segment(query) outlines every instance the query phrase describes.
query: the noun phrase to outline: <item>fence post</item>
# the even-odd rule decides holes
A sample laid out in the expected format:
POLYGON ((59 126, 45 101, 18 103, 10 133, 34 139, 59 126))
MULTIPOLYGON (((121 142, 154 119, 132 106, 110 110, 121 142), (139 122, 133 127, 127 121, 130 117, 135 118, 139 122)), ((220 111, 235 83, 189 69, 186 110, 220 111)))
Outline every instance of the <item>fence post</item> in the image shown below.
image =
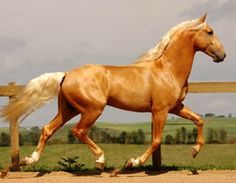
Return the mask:
MULTIPOLYGON (((11 150, 11 160, 12 164, 11 169, 13 171, 19 171, 19 159, 20 161, 19 152, 19 129, 17 121, 15 119, 11 121, 10 122, 10 134, 11 150)), ((17 92, 15 95, 9 96, 9 102, 10 102, 16 98, 17 94, 17 92)), ((9 86, 15 86, 15 82, 11 82, 10 84, 9 82, 9 86)))
MULTIPOLYGON (((160 170, 161 166, 161 144, 157 150, 153 152, 152 157, 152 161, 153 169, 156 170, 160 170)), ((151 130, 152 128, 151 132, 152 130, 151 136, 153 133, 153 123, 151 125, 151 130)))

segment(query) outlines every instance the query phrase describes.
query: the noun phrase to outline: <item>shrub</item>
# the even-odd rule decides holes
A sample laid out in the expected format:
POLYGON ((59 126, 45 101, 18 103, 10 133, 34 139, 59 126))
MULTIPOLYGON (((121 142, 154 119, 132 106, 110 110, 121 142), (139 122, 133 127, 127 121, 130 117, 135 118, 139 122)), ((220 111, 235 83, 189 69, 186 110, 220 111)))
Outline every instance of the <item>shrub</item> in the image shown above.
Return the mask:
POLYGON ((78 157, 61 157, 61 159, 58 163, 62 168, 63 171, 71 172, 75 171, 79 171, 86 165, 78 163, 77 160, 80 157, 76 156, 78 157))
POLYGON ((71 130, 69 130, 68 133, 67 137, 68 141, 68 143, 73 144, 76 139, 71 130))
POLYGON ((173 136, 171 135, 166 135, 164 142, 166 144, 174 144, 175 142, 175 140, 173 136))
POLYGON ((10 144, 10 135, 8 133, 2 132, 1 131, 0 138, 0 146, 9 146, 10 144))

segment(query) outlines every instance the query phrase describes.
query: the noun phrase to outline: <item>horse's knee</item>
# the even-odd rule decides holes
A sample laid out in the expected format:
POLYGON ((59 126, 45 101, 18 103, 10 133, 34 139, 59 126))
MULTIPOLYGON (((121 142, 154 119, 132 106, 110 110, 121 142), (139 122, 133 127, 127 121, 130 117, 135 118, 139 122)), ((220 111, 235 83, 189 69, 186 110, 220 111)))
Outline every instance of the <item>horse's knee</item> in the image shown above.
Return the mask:
POLYGON ((204 124, 204 120, 200 117, 195 120, 195 124, 199 127, 202 127, 204 124))
POLYGON ((87 134, 83 131, 85 130, 74 128, 72 130, 72 134, 77 137, 81 140, 83 141, 85 139, 86 135, 87 134))
POLYGON ((153 149, 157 149, 160 145, 162 140, 160 139, 162 138, 158 138, 152 141, 152 147, 153 149))
POLYGON ((41 139, 44 143, 45 142, 48 140, 48 137, 49 139, 52 134, 52 131, 50 131, 49 126, 50 125, 45 125, 42 129, 41 135, 41 139))

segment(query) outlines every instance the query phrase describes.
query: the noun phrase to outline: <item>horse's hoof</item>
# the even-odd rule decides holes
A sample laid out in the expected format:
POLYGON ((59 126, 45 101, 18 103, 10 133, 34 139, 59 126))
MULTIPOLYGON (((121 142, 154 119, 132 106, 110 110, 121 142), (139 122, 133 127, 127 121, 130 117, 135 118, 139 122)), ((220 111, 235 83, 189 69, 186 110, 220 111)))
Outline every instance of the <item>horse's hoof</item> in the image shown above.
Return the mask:
POLYGON ((1 177, 2 179, 6 177, 9 170, 9 168, 5 169, 1 172, 1 177))
POLYGON ((28 165, 27 162, 26 158, 25 158, 21 160, 19 164, 19 166, 27 166, 28 165))
POLYGON ((132 158, 128 159, 125 163, 125 166, 123 167, 128 168, 132 168, 133 166, 134 158, 132 158))
POLYGON ((120 173, 121 169, 120 167, 119 169, 115 169, 110 173, 110 177, 117 177, 118 173, 120 173))
POLYGON ((25 166, 35 163, 32 157, 29 157, 27 156, 25 157, 20 161, 19 166, 25 166))
POLYGON ((104 170, 105 166, 105 164, 104 163, 96 162, 96 168, 97 168, 102 171, 104 170))
POLYGON ((198 155, 199 151, 200 150, 196 149, 193 145, 192 150, 192 157, 194 158, 198 155))

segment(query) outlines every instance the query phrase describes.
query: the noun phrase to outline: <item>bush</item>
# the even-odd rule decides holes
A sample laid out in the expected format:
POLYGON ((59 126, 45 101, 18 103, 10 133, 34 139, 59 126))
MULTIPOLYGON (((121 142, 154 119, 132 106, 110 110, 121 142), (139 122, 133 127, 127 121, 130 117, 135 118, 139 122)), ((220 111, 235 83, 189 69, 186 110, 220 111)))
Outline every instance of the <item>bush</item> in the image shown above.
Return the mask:
POLYGON ((175 138, 171 135, 166 135, 164 142, 166 144, 175 144, 175 138))
POLYGON ((10 135, 8 133, 2 132, 1 131, 0 138, 0 146, 10 146, 10 135))
POLYGON ((78 157, 61 157, 61 160, 58 162, 57 163, 61 166, 63 171, 71 172, 75 171, 79 171, 86 165, 77 162, 77 159, 80 157, 76 156, 78 157))
POLYGON ((208 128, 207 135, 207 143, 211 144, 212 143, 225 143, 227 139, 227 132, 223 129, 218 130, 210 128, 208 128))
POLYGON ((181 128, 176 130, 175 140, 176 144, 185 144, 186 143, 187 135, 187 131, 185 127, 181 127, 181 128))
POLYGON ((226 143, 227 139, 227 133, 225 129, 221 128, 219 131, 220 142, 222 143, 226 143))
POLYGON ((67 137, 68 141, 69 144, 73 144, 76 139, 71 130, 69 130, 68 133, 67 137))
POLYGON ((131 133, 125 132, 127 131, 122 131, 119 136, 118 136, 116 141, 117 143, 126 144, 145 144, 146 138, 146 136, 143 130, 141 129, 136 130, 138 131, 132 131, 131 133))

